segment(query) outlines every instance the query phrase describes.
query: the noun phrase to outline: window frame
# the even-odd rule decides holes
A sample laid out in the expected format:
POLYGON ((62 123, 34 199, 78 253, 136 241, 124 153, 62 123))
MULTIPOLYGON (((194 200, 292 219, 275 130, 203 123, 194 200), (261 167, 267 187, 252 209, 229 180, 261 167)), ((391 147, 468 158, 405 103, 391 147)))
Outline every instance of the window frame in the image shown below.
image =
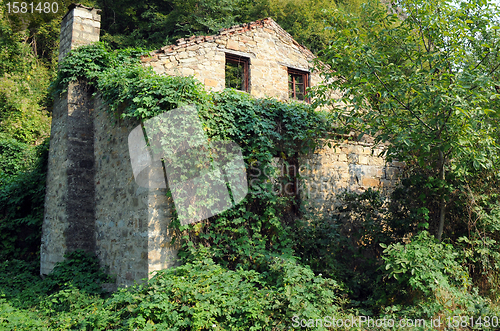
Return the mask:
MULTIPOLYGON (((250 58, 230 53, 226 52, 225 55, 225 76, 226 74, 226 66, 228 62, 231 63, 239 65, 241 62, 243 65, 243 76, 242 89, 239 91, 250 92, 249 70, 250 58)), ((226 86, 226 80, 224 83, 225 88, 230 88, 226 86)))
POLYGON ((297 69, 288 67, 287 73, 288 89, 288 93, 289 99, 297 100, 300 101, 304 101, 308 103, 311 101, 307 96, 307 89, 310 85, 309 79, 311 74, 307 71, 297 69), (295 85, 296 84, 295 79, 297 76, 301 76, 303 83, 303 95, 304 99, 300 100, 297 96, 295 85), (292 85, 290 89, 290 84, 292 85))

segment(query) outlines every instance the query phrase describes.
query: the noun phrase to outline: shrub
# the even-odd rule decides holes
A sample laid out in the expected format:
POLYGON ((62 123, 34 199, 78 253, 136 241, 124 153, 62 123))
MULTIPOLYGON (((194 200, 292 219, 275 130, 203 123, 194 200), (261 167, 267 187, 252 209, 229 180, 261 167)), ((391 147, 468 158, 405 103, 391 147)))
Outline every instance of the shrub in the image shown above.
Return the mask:
POLYGON ((38 257, 40 243, 45 193, 45 184, 48 150, 48 139, 44 144, 37 146, 35 150, 32 154, 33 158, 27 161, 27 169, 9 177, 0 177, 0 259, 6 259, 21 258, 30 260, 38 257))
POLYGON ((24 143, 20 142, 13 138, 9 138, 4 134, 0 134, 0 178, 7 178, 15 175, 20 172, 29 168, 30 164, 34 159, 30 146, 24 143))

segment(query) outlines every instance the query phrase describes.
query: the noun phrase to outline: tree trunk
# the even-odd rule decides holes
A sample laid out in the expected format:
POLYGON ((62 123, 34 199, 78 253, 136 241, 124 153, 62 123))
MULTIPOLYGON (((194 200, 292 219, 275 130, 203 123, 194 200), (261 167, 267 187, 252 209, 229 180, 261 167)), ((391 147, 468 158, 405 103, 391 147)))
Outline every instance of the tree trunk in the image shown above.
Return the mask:
MULTIPOLYGON (((441 188, 441 194, 439 208, 439 225, 438 229, 437 236, 438 241, 441 241, 443 232, 445 217, 446 202, 445 199, 445 187, 441 188)), ((445 162, 443 153, 440 149, 439 152, 439 168, 440 166, 439 172, 440 178, 442 181, 444 186, 445 176, 445 166, 444 168, 445 162)))

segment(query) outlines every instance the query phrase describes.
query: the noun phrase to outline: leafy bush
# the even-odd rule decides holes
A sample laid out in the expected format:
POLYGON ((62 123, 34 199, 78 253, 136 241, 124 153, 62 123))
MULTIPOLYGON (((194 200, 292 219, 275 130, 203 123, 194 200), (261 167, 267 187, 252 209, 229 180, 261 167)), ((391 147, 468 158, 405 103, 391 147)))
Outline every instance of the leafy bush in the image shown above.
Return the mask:
POLYGON ((165 327, 174 330, 208 329, 225 330, 259 330, 271 328, 288 329, 293 315, 316 318, 325 314, 333 315, 337 313, 337 308, 331 304, 335 301, 334 291, 337 287, 334 282, 314 276, 311 271, 295 264, 280 260, 274 263, 276 273, 281 274, 279 282, 269 282, 260 274, 251 270, 246 271, 241 269, 236 271, 228 270, 214 263, 211 259, 185 264, 179 267, 161 271, 148 283, 131 291, 122 290, 115 294, 107 303, 107 310, 119 312, 118 320, 125 321, 121 324, 134 328, 149 329, 165 327))
POLYGON ((0 259, 24 258, 29 260, 37 258, 39 252, 45 193, 45 183, 48 153, 48 139, 44 144, 37 146, 32 154, 33 158, 26 161, 29 167, 24 171, 10 177, 0 177, 0 216, 1 220, 0 225, 0 259))
POLYGON ((81 250, 77 250, 65 255, 65 261, 57 263, 53 270, 44 280, 44 284, 49 292, 54 292, 61 288, 65 288, 67 284, 89 294, 102 294, 101 282, 102 283, 112 282, 112 279, 102 270, 96 257, 81 250))
POLYGON ((0 134, 0 178, 5 177, 13 176, 21 171, 28 169, 33 158, 33 155, 30 155, 32 151, 28 145, 24 143, 18 141, 3 134, 0 134))
POLYGON ((207 259, 160 271, 149 282, 127 289, 121 289, 107 298, 103 297, 99 287, 101 283, 109 280, 98 267, 97 260, 81 252, 75 252, 67 256, 65 261, 57 265, 53 272, 43 280, 34 274, 37 268, 22 261, 5 261, 0 266, 0 326, 28 330, 33 327, 55 330, 79 329, 96 330, 114 329, 127 330, 131 328, 185 330, 200 329, 237 330, 288 329, 291 325, 293 315, 308 319, 340 315, 337 296, 338 286, 334 281, 315 276, 310 269, 300 266, 293 259, 275 256, 270 259, 270 273, 264 273, 240 269, 236 271, 229 270, 207 259))
MULTIPOLYGON (((408 244, 395 243, 388 246, 382 245, 385 249, 383 258, 389 279, 387 286, 392 289, 389 294, 392 298, 392 305, 386 306, 386 311, 398 312, 399 316, 421 318, 429 318, 438 316, 444 321, 455 316, 465 316, 472 317, 476 320, 498 314, 498 310, 489 300, 478 295, 477 289, 470 288, 472 284, 467 270, 461 265, 460 255, 452 245, 437 242, 433 236, 429 235, 425 230, 413 237, 408 244), (391 282, 389 278, 394 278, 397 282, 397 286, 391 282)), ((485 324, 482 329, 491 329, 491 325, 485 324)))
POLYGON ((438 243, 427 231, 423 231, 411 239, 410 243, 404 245, 400 243, 395 243, 390 245, 380 244, 384 248, 384 254, 383 259, 385 263, 385 268, 388 272, 389 276, 394 278, 401 284, 406 284, 414 290, 426 295, 428 295, 439 288, 447 288, 451 286, 456 286, 466 290, 471 284, 468 274, 457 260, 459 256, 451 244, 438 243))
POLYGON ((378 308, 374 304, 386 290, 379 282, 384 274, 380 269, 382 252, 381 244, 388 244, 394 241, 392 232, 388 224, 389 220, 386 199, 377 191, 369 189, 359 194, 345 192, 337 197, 339 204, 332 217, 321 218, 307 214, 301 221, 296 223, 294 234, 294 250, 304 263, 310 266, 313 271, 334 279, 343 285, 354 307, 363 308, 366 312, 373 309, 372 313, 377 312, 378 308))
POLYGON ((0 263, 0 329, 21 330, 43 329, 48 330, 61 330, 68 328, 74 318, 67 319, 66 313, 70 314, 75 310, 77 315, 84 312, 89 306, 94 308, 102 306, 104 293, 101 288, 101 284, 113 280, 100 269, 97 258, 82 251, 76 251, 65 256, 66 260, 57 264, 52 272, 43 281, 39 275, 39 261, 29 262, 18 260, 7 260, 0 263))

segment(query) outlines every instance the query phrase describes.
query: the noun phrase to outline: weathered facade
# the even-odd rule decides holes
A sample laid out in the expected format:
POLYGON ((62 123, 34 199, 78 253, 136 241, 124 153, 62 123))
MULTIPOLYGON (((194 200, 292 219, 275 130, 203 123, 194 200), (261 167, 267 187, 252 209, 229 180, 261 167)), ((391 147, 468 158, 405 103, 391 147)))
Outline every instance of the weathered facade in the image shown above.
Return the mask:
MULTIPOLYGON (((57 262, 62 261, 65 253, 80 249, 96 253, 104 267, 108 267, 110 273, 117 275, 117 285, 128 285, 147 277, 153 271, 170 267, 176 264, 176 247, 171 246, 172 233, 168 230, 173 204, 165 195, 165 189, 151 189, 140 187, 135 182, 129 156, 128 135, 140 123, 132 120, 121 120, 105 111, 100 98, 92 98, 92 91, 83 83, 70 84, 67 93, 55 102, 53 114, 41 252, 41 274, 48 274, 57 262)), ((223 90, 228 82, 228 66, 236 70, 238 88, 258 97, 270 96, 282 100, 307 98, 303 93, 307 86, 313 86, 319 82, 319 76, 311 70, 312 53, 300 45, 271 18, 222 30, 218 35, 195 37, 178 40, 176 44, 164 47, 143 59, 144 65, 150 65, 158 74, 179 75, 192 75, 212 90, 223 90)), ((337 147, 326 148, 310 157, 299 161, 302 174, 309 177, 303 183, 303 194, 312 209, 324 215, 333 211, 334 195, 344 190, 360 191, 370 187, 392 187, 397 168, 385 164, 383 159, 373 154, 369 144, 346 142, 337 147)), ((99 40, 99 17, 97 9, 74 5, 63 19, 61 33, 60 60, 74 47, 99 40)))
POLYGON ((256 97, 272 97, 282 100, 289 100, 289 72, 303 72, 306 76, 308 86, 316 85, 320 80, 319 75, 311 70, 311 62, 314 56, 309 50, 299 44, 270 17, 262 20, 226 29, 214 36, 201 36, 178 40, 176 44, 164 47, 153 54, 152 58, 143 59, 148 62, 158 74, 193 76, 209 88, 217 91, 225 89, 226 65, 228 61, 240 61, 248 64, 247 73, 248 85, 246 89, 250 94, 256 97))
MULTIPOLYGON (((41 250, 41 274, 48 274, 58 262, 63 260, 66 253, 79 249, 96 253, 104 267, 109 268, 109 273, 116 275, 118 285, 128 285, 147 277, 152 271, 170 267, 176 263, 176 249, 170 245, 171 235, 168 229, 172 204, 167 198, 164 189, 149 189, 140 187, 135 183, 129 157, 128 134, 139 122, 127 120, 119 120, 104 110, 100 98, 92 98, 92 91, 85 83, 73 83, 68 86, 68 91, 55 102, 53 112, 41 250)), ((99 40, 99 25, 100 17, 95 9, 77 5, 70 8, 62 23, 60 53, 64 56, 72 48, 99 40)))

